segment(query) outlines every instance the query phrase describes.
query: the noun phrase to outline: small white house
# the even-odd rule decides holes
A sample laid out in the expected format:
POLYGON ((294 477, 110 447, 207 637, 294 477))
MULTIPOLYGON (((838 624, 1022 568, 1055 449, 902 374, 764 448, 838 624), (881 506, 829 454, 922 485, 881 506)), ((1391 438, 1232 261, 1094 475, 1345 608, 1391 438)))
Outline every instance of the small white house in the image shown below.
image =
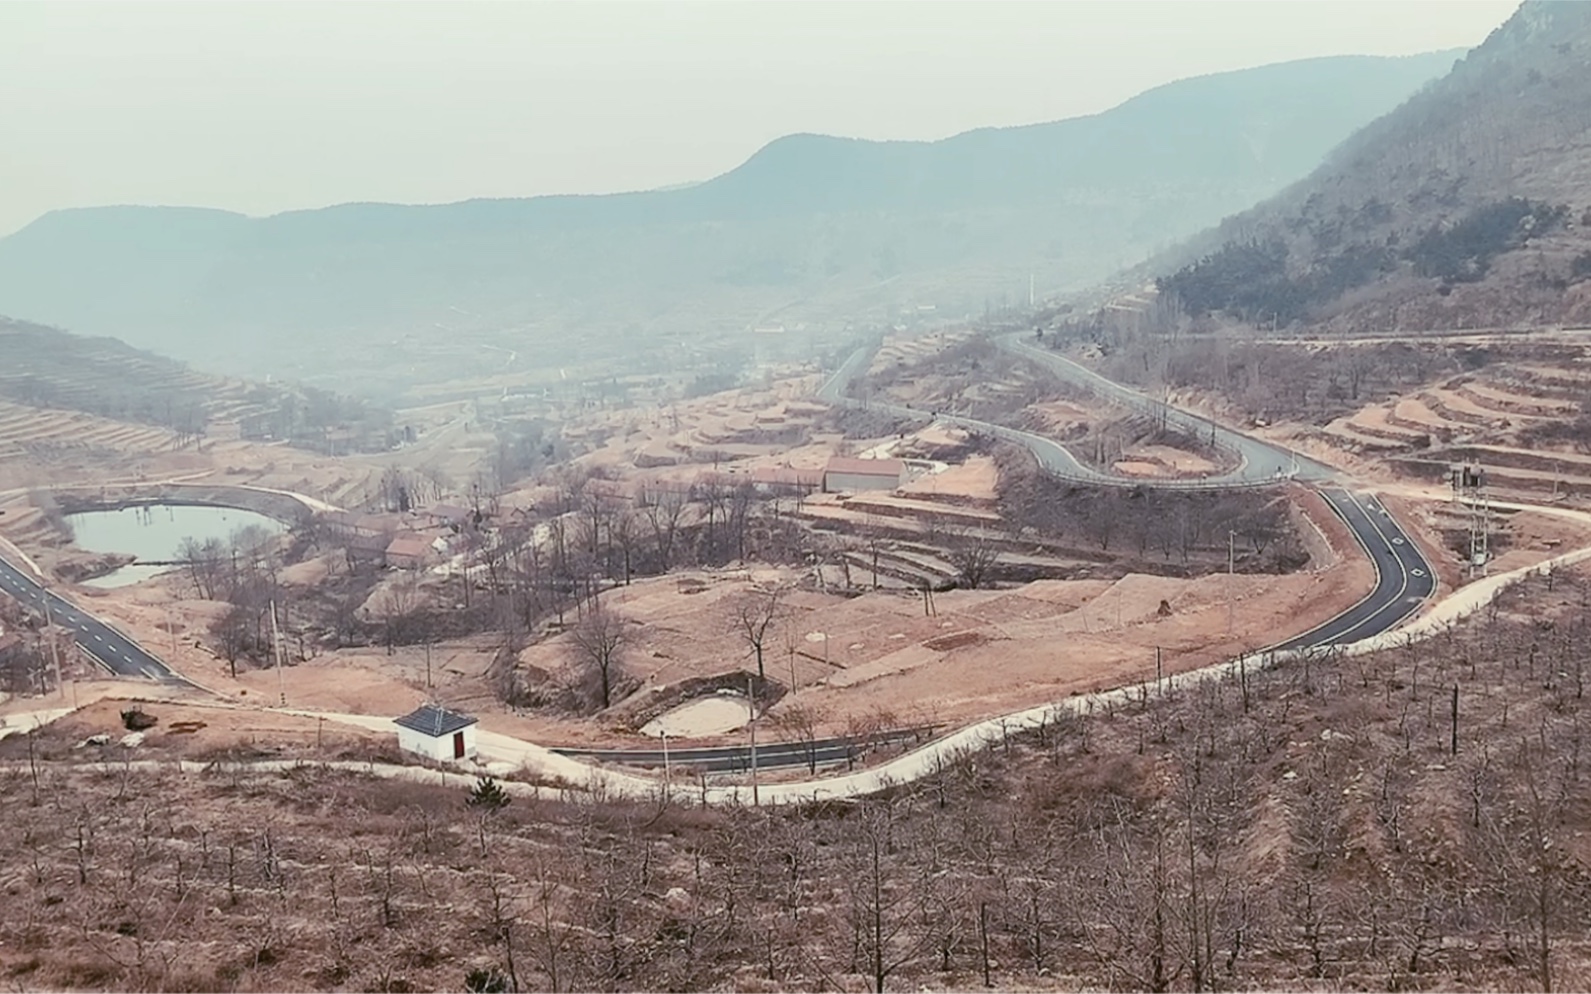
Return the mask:
POLYGON ((475 727, 479 719, 432 704, 425 704, 408 714, 396 719, 400 748, 433 760, 445 762, 465 759, 476 756, 475 727))

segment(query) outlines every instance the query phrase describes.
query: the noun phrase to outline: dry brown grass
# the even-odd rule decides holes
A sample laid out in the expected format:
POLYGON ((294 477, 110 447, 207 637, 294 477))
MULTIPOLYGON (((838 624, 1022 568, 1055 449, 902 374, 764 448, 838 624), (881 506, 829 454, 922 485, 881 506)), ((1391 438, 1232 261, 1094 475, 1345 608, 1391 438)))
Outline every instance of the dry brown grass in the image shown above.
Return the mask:
MULTIPOLYGON (((252 710, 194 703, 114 697, 93 702, 33 733, 34 752, 43 759, 125 759, 210 761, 258 758, 318 760, 349 759, 399 761, 394 738, 341 724, 265 710, 252 710), (117 743, 127 732, 120 713, 136 707, 158 719, 137 748, 127 749, 117 743), (111 745, 77 747, 84 739, 107 734, 111 745)), ((0 758, 20 759, 26 756, 27 744, 18 737, 0 741, 0 758)))
POLYGON ((1544 923, 1552 982, 1567 989, 1591 980, 1585 883, 1591 876, 1591 818, 1578 746, 1583 725, 1587 576, 1580 574, 1530 584, 1456 632, 1425 645, 1349 660, 1319 660, 1156 693, 1092 716, 1068 717, 877 799, 779 810, 701 810, 684 789, 674 803, 516 801, 490 817, 466 807, 462 790, 306 768, 271 775, 228 764, 203 775, 23 758, 0 773, 0 873, 8 909, 0 919, 0 973, 19 988, 225 990, 458 988, 467 969, 512 966, 522 989, 864 989, 874 984, 881 936, 887 988, 967 989, 988 982, 1005 989, 1193 988, 1301 987, 1324 989, 1527 988, 1543 987, 1537 928, 1544 923), (1448 705, 1454 685, 1462 693, 1458 754, 1451 755, 1448 705))

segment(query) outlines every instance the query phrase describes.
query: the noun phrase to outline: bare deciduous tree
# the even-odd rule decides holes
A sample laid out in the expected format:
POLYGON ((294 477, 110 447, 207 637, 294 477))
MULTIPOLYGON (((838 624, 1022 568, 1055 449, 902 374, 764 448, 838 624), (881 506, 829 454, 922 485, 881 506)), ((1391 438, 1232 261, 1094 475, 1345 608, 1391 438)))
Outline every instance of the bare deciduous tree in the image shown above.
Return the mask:
POLYGON ((605 605, 600 598, 595 598, 591 603, 583 619, 570 633, 570 638, 584 662, 594 669, 599 677, 602 709, 610 706, 613 686, 618 675, 619 660, 627 641, 624 619, 605 605))
POLYGON ((822 716, 818 710, 810 706, 796 703, 789 703, 779 708, 772 716, 775 723, 780 727, 794 733, 802 745, 809 773, 815 774, 817 762, 817 728, 822 716))
POLYGON ((952 531, 952 537, 948 548, 951 564, 957 568, 961 582, 970 589, 978 589, 984 585, 990 572, 998 562, 1001 554, 997 544, 989 537, 967 529, 952 531))
POLYGON ((674 564, 677 538, 684 512, 689 503, 687 494, 677 486, 659 486, 638 492, 636 501, 650 528, 658 557, 660 569, 665 572, 674 564))
POLYGON ((781 590, 776 587, 770 590, 754 593, 742 599, 737 606, 733 624, 734 630, 746 643, 756 660, 758 677, 765 680, 764 652, 770 628, 779 614, 781 590))

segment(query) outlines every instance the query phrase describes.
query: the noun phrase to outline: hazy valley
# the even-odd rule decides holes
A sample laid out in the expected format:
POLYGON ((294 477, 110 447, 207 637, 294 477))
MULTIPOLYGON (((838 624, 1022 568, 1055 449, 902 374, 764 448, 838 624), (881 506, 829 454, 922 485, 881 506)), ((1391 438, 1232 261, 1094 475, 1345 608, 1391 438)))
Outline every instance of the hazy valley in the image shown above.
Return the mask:
POLYGON ((778 346, 793 358, 848 341, 856 329, 909 316, 938 321, 1026 302, 1031 277, 1041 293, 1083 287, 1274 192, 1309 171, 1329 148, 1448 69, 1457 52, 1395 59, 1337 58, 1279 65, 1172 83, 1097 116, 1025 127, 976 131, 934 143, 874 142, 798 134, 774 142, 728 173, 687 189, 606 196, 470 202, 438 207, 354 204, 259 219, 193 208, 103 208, 57 212, 0 241, 0 314, 106 336, 232 375, 277 375, 329 388, 328 368, 356 376, 336 385, 349 392, 390 397, 409 386, 502 374, 521 387, 605 371, 621 358, 624 370, 752 361, 760 328, 784 329, 778 346))
POLYGON ((856 990, 1577 989, 1591 980, 1591 857, 1580 757, 1591 579, 1591 259, 1591 7, 1531 1, 1469 53, 1315 59, 1172 82, 1097 116, 916 143, 790 135, 704 184, 644 193, 409 206, 357 204, 257 218, 201 208, 120 207, 54 211, 0 243, 0 557, 1 977, 18 990, 856 990))

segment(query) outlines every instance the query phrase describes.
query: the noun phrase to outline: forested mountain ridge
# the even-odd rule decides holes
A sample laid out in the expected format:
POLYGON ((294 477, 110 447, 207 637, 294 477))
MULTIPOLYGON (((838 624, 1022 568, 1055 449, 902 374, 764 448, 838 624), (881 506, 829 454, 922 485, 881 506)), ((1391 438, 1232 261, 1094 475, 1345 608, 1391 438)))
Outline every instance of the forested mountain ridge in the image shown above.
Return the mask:
POLYGON ((1316 172, 1264 204, 1229 219, 1184 249, 1181 269, 1164 266, 1159 286, 1195 317, 1217 312, 1258 325, 1301 323, 1357 331, 1591 322, 1591 5, 1531 1, 1441 79, 1347 139, 1316 172))
POLYGON ((755 324, 887 319, 905 306, 958 314, 1027 290, 1030 273, 1040 288, 1086 284, 1275 191, 1303 174, 1354 128, 1388 109, 1452 64, 1452 52, 1396 59, 1345 57, 1287 63, 1171 83, 1098 115, 1024 127, 977 130, 935 142, 877 142, 799 134, 775 141, 727 174, 687 188, 640 193, 474 201, 438 206, 351 204, 261 218, 193 208, 109 207, 55 212, 0 242, 0 314, 111 336, 226 372, 326 376, 370 388, 376 371, 387 381, 425 374, 472 375, 501 357, 476 346, 485 344, 567 364, 586 355, 641 354, 684 336, 728 346, 755 324), (460 356, 445 361, 435 350, 439 336, 460 356))

